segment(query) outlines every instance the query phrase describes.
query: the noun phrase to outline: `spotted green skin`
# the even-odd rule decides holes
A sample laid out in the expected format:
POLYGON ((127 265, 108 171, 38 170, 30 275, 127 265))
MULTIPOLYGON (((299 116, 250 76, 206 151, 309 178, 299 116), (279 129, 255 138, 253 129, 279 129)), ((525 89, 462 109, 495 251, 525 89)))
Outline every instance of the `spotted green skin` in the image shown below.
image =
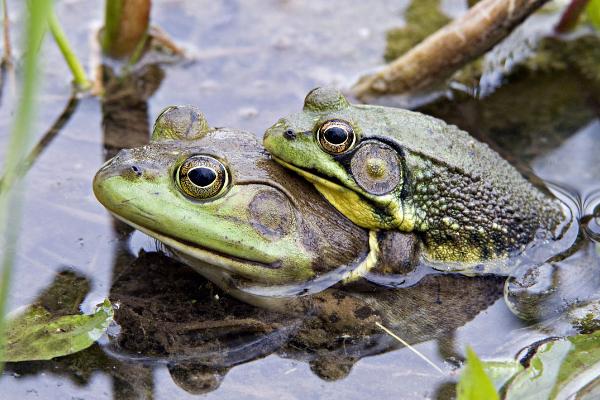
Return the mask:
POLYGON ((539 237, 552 238, 558 235, 558 228, 566 220, 561 204, 544 190, 534 186, 514 168, 486 145, 477 141, 465 132, 438 119, 412 111, 378 106, 350 104, 339 91, 329 88, 316 88, 308 94, 302 111, 283 118, 265 132, 263 144, 277 161, 299 173, 310 181, 343 213, 357 224, 370 229, 396 229, 407 232, 418 232, 424 242, 427 256, 436 261, 476 262, 497 258, 520 251, 539 237), (396 152, 401 173, 400 183, 388 193, 378 195, 367 192, 358 184, 350 166, 352 158, 358 149, 369 143, 380 143, 396 152), (340 119, 349 123, 357 136, 354 145, 344 153, 336 155, 323 151, 317 139, 317 131, 324 122, 333 119, 340 119))
POLYGON ((253 134, 239 130, 222 128, 210 129, 201 113, 189 107, 171 107, 161 114, 154 129, 151 143, 145 146, 121 151, 101 168, 95 176, 93 186, 96 197, 116 217, 164 243, 181 259, 209 278, 226 286, 232 278, 255 284, 280 285, 308 281, 340 267, 350 267, 365 258, 369 251, 369 232, 351 223, 316 192, 308 183, 298 179, 277 163, 272 162, 253 134), (191 155, 208 155, 221 161, 229 172, 229 186, 222 194, 206 200, 193 199, 183 193, 176 180, 178 167, 191 155))

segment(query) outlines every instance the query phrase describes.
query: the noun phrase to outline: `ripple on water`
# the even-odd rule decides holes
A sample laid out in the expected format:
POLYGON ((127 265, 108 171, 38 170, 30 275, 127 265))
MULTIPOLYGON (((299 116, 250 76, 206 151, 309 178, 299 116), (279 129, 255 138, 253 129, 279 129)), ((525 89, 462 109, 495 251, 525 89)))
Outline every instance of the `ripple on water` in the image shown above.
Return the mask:
POLYGON ((596 242, 600 242, 600 187, 590 191, 584 200, 583 204, 584 214, 582 218, 582 223, 585 231, 588 238, 596 242))

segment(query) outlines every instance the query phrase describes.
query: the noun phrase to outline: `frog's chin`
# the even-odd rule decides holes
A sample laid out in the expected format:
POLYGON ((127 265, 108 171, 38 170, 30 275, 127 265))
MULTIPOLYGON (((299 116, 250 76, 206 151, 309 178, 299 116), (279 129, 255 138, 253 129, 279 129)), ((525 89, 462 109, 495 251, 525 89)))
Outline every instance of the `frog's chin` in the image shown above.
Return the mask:
POLYGON ((283 166, 297 173, 307 180, 312 183, 315 187, 326 199, 331 204, 355 224, 361 227, 369 229, 387 229, 393 226, 393 223, 386 222, 381 217, 381 213, 377 212, 376 208, 372 205, 370 201, 357 192, 318 175, 302 169, 275 156, 272 156, 274 160, 283 166))
POLYGON ((233 275, 238 275, 240 270, 246 268, 249 264, 267 269, 272 269, 271 265, 222 253, 171 237, 167 236, 146 227, 142 226, 115 213, 111 212, 114 217, 153 238, 161 242, 169 248, 175 250, 176 253, 185 255, 187 259, 193 259, 198 260, 205 264, 213 266, 224 270, 233 275))

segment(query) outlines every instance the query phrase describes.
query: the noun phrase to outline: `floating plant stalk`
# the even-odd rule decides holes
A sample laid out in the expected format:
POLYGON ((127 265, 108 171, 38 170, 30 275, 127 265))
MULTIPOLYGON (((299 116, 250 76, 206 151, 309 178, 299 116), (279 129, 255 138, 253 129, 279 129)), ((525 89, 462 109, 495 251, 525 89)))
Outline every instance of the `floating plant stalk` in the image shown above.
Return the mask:
POLYGON ((30 0, 28 4, 29 17, 25 22, 25 35, 23 71, 20 96, 12 125, 9 143, 5 153, 4 174, 5 183, 0 194, 0 232, 2 255, 2 268, 0 282, 0 359, 3 359, 3 354, 5 347, 5 317, 15 255, 21 223, 23 196, 23 186, 19 176, 18 168, 27 154, 27 150, 31 140, 31 129, 35 111, 34 99, 37 92, 39 76, 38 63, 39 48, 45 32, 52 3, 50 0, 30 0))
POLYGON ((445 375, 444 371, 423 354, 417 350, 407 342, 398 336, 390 330, 378 322, 374 324, 381 329, 386 333, 401 343, 410 350, 431 366, 442 375, 445 375))

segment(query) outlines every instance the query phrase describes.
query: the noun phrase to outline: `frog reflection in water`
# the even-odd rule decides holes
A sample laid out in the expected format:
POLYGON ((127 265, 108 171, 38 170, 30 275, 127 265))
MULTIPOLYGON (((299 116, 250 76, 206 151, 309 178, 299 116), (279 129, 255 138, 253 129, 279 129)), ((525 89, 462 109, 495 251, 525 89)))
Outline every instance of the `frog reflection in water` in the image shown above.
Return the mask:
POLYGON ((386 290, 369 293, 357 293, 339 288, 330 288, 311 296, 315 306, 312 312, 296 315, 288 310, 276 312, 244 304, 228 296, 189 268, 159 254, 141 252, 139 257, 112 285, 110 299, 121 304, 114 317, 121 327, 120 335, 114 339, 111 348, 127 359, 145 357, 148 364, 168 362, 171 375, 178 385, 191 392, 200 393, 216 389, 230 368, 275 353, 282 357, 307 363, 315 374, 326 380, 335 380, 347 376, 355 362, 364 357, 399 349, 400 344, 373 324, 378 321, 395 330, 400 336, 412 344, 436 339, 442 357, 455 358, 453 331, 468 322, 502 295, 501 279, 486 277, 466 277, 458 275, 429 275, 413 287, 395 290, 386 290))

